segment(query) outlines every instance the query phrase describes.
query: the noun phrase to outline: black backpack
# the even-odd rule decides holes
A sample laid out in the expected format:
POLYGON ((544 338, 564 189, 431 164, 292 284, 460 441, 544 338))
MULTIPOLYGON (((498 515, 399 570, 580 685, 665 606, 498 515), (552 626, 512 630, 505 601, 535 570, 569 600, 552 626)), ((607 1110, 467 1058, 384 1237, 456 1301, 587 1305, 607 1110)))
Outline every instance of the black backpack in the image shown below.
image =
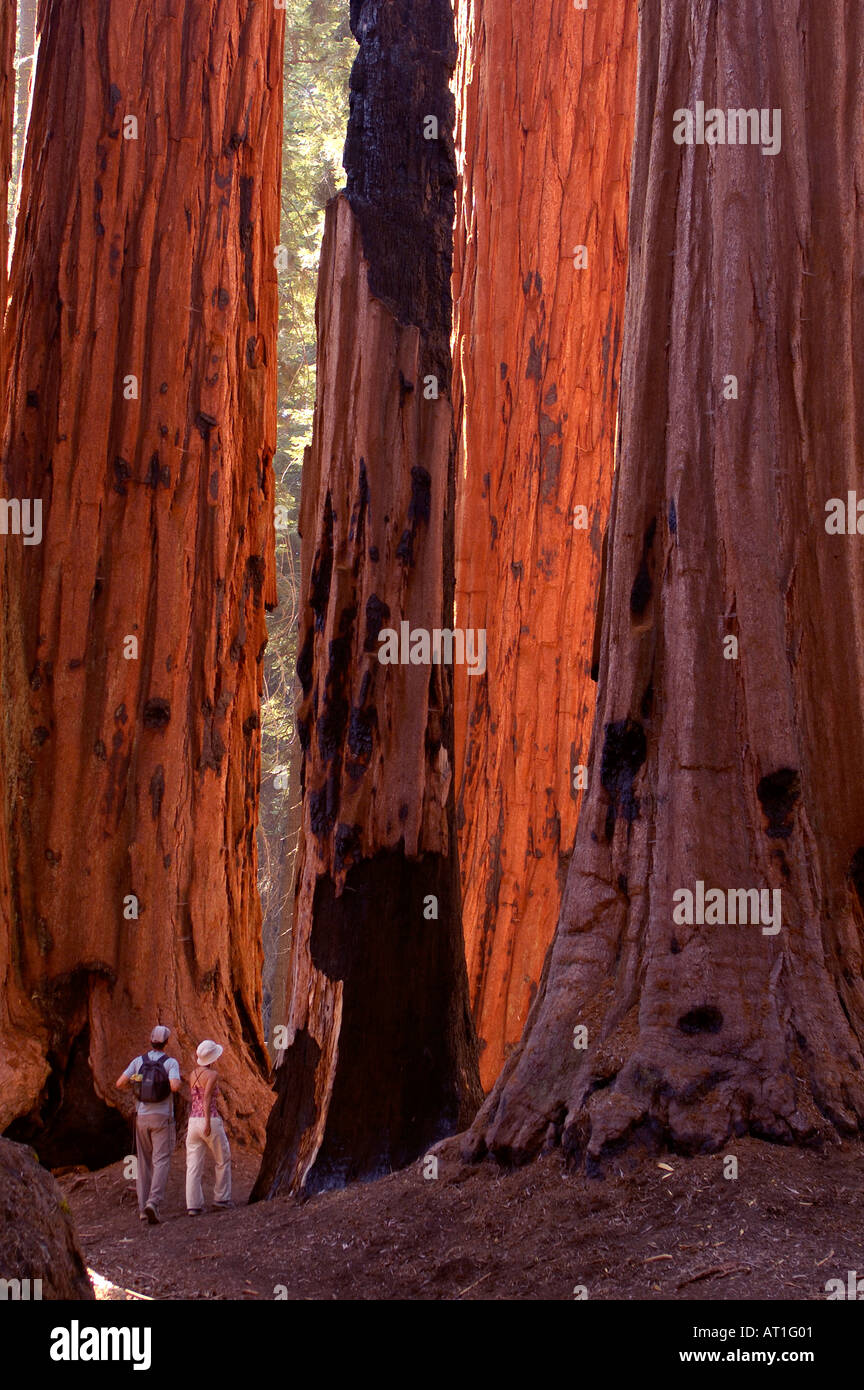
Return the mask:
POLYGON ((140 1101, 150 1103, 157 1103, 166 1100, 171 1094, 170 1084, 166 1069, 169 1058, 163 1055, 154 1061, 145 1054, 142 1058, 140 1090, 140 1101))

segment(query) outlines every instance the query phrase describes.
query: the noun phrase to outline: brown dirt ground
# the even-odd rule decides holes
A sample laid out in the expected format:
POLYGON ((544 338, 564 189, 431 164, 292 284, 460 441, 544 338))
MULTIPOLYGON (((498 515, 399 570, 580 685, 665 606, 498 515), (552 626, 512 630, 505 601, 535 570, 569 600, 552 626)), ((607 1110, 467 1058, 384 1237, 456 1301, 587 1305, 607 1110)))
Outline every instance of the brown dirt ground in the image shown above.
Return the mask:
MULTIPOLYGON (((864 1270, 864 1146, 846 1144, 819 1152, 791 1150, 749 1140, 733 1147, 740 1165, 738 1180, 723 1179, 723 1157, 646 1157, 616 1166, 603 1181, 566 1170, 558 1153, 517 1171, 504 1171, 489 1163, 468 1168, 442 1157, 437 1180, 424 1179, 420 1164, 377 1181, 299 1201, 285 1198, 191 1219, 184 1215, 182 1149, 175 1154, 162 1225, 151 1228, 138 1221, 133 1184, 123 1179, 123 1165, 59 1177, 74 1215, 89 1268, 123 1289, 155 1299, 273 1299, 279 1285, 291 1300, 571 1300, 581 1284, 590 1300, 825 1300, 825 1280, 864 1270)), ((234 1155, 235 1201, 245 1202, 257 1169, 257 1156, 241 1150, 234 1155)))

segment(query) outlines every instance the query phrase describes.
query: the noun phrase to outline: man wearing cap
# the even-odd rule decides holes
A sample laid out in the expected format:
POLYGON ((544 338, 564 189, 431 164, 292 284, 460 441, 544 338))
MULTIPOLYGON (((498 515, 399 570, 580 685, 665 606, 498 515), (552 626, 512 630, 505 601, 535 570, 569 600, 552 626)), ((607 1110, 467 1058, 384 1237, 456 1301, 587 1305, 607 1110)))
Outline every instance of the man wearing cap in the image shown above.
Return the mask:
POLYGON ((164 1196, 175 1139, 173 1094, 181 1088, 180 1066, 176 1059, 165 1054, 165 1045, 170 1035, 169 1027, 158 1025, 151 1032, 151 1050, 135 1058, 117 1080, 116 1087, 122 1090, 133 1080, 140 1087, 136 1121, 137 1181, 139 1218, 153 1224, 159 1223, 159 1209, 164 1196))

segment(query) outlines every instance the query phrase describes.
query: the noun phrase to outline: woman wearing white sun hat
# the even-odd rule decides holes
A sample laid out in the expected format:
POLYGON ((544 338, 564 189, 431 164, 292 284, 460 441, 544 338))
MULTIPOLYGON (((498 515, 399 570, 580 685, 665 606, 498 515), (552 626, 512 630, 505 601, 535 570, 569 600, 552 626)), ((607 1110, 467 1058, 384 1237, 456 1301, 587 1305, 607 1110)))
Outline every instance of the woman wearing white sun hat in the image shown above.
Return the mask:
POLYGON ((199 1044, 196 1055, 197 1065, 189 1077, 192 1103, 186 1139, 187 1159, 186 1186, 187 1214, 191 1216, 202 1214, 204 1207, 202 1177, 204 1162, 208 1151, 212 1154, 215 1164, 214 1206, 218 1211, 231 1207, 231 1160, 230 1149, 222 1118, 218 1109, 218 1077, 215 1065, 223 1051, 222 1045, 208 1039, 199 1044))

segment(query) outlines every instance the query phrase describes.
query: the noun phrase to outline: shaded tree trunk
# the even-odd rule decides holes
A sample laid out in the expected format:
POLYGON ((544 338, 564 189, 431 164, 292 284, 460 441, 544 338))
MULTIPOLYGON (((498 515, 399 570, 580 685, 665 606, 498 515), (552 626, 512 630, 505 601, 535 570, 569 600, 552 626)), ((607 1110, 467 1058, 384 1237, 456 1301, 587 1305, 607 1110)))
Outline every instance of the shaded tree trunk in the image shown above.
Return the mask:
POLYGON ((449 628, 452 624, 453 431, 449 360, 451 237, 453 209, 452 98, 447 86, 455 59, 448 0, 354 0, 351 26, 361 45, 352 75, 350 120, 345 155, 349 189, 329 205, 318 281, 318 386, 313 439, 304 470, 300 525, 305 599, 301 615, 298 669, 302 692, 298 723, 304 750, 302 820, 292 952, 288 1044, 276 1072, 277 1094, 255 1196, 320 1189, 402 1167, 473 1114, 480 1097, 467 995, 453 821, 451 675, 446 665, 383 665, 379 660, 381 630, 449 628), (424 140, 425 117, 437 117, 440 138, 424 140), (439 398, 427 398, 425 382, 435 376, 439 398))
POLYGON ((864 1118, 864 911, 864 746, 856 732, 864 718, 860 658, 864 645, 864 540, 826 533, 826 502, 857 488, 864 426, 864 237, 857 191, 864 185, 862 14, 856 6, 758 0, 746 8, 646 0, 641 11, 640 64, 621 404, 620 464, 615 485, 591 776, 547 975, 522 1041, 465 1143, 465 1152, 520 1160, 551 1141, 596 1163, 626 1143, 666 1144, 684 1152, 712 1151, 745 1133, 788 1143, 859 1132, 864 1118), (676 111, 711 108, 782 110, 782 149, 675 143, 676 111), (773 895, 756 924, 728 925, 733 888, 781 893, 779 931, 773 895), (722 922, 716 898, 701 925, 681 893, 726 895, 722 922))
POLYGON ((42 500, 44 533, 38 546, 7 538, 4 549, 6 800, 12 869, 11 1011, 35 1004, 45 1088, 30 1075, 28 1111, 15 1128, 45 1154, 71 1156, 97 1121, 105 1151, 129 1141, 103 1108, 116 1076, 159 1017, 174 1028, 173 1046, 185 1061, 201 1037, 216 1036, 225 1046, 226 1094, 235 1134, 260 1133, 268 1092, 262 1078, 260 911, 256 887, 260 664, 266 639, 264 606, 274 601, 272 512, 277 301, 282 14, 262 0, 144 0, 128 5, 51 0, 39 11, 42 25, 6 330, 11 382, 3 454, 6 496, 42 500))
POLYGON ((626 215, 635 95, 636 7, 626 0, 576 10, 570 0, 514 5, 507 0, 460 3, 457 148, 464 169, 457 194, 454 343, 458 454, 456 623, 488 633, 488 672, 482 679, 455 671, 456 763, 464 924, 472 1004, 481 1045, 481 1077, 490 1087, 523 1028, 554 930, 573 843, 594 703, 591 656, 598 568, 611 488, 626 261, 626 215), (587 268, 575 268, 578 246, 586 246, 587 268))

